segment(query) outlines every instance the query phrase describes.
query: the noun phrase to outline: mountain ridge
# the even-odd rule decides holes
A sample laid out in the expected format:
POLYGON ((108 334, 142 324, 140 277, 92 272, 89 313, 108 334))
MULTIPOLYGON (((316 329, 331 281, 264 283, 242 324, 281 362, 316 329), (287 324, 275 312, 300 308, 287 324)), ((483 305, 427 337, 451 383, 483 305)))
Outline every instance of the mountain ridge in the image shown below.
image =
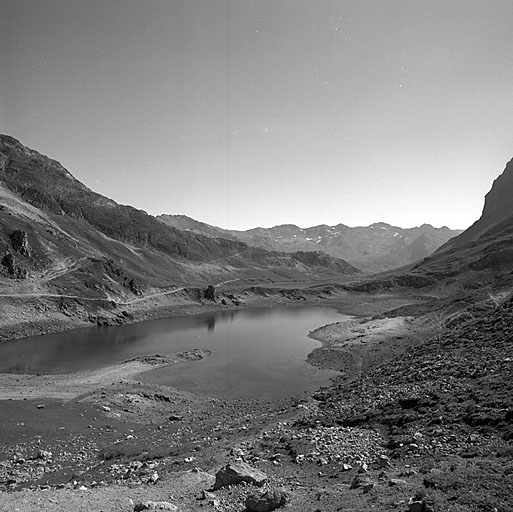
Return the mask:
POLYGON ((424 288, 431 287, 436 297, 459 296, 461 301, 465 295, 470 300, 475 300, 476 296, 494 296, 498 289, 508 296, 513 285, 513 205, 510 198, 513 198, 513 160, 510 160, 501 175, 494 181, 490 190, 485 197, 485 202, 481 216, 472 226, 458 236, 448 241, 431 255, 416 263, 348 287, 352 290, 370 292, 398 287, 424 288))
POLYGON ((504 170, 493 182, 490 190, 485 196, 483 210, 480 218, 465 231, 440 248, 441 251, 458 247, 460 247, 469 241, 475 240, 484 237, 488 234, 493 234, 493 229, 501 230, 501 224, 505 222, 508 224, 513 216, 513 203, 511 199, 513 192, 513 157, 506 165, 504 170))
POLYGON ((360 271, 342 260, 318 254, 306 257, 303 253, 292 254, 266 251, 249 247, 243 242, 220 237, 216 238, 188 232, 166 225, 144 211, 126 205, 122 205, 91 190, 74 177, 61 163, 25 146, 19 141, 8 135, 0 135, 0 196, 3 205, 0 211, 0 250, 13 252, 10 237, 15 230, 22 230, 35 248, 32 257, 15 253, 11 257, 23 263, 29 271, 40 272, 55 258, 80 260, 81 253, 89 258, 102 258, 118 262, 135 273, 144 282, 146 274, 156 276, 152 281, 155 286, 163 277, 165 282, 206 281, 213 278, 237 275, 241 276, 262 273, 267 270, 277 273, 281 280, 309 273, 329 272, 332 276, 356 273, 360 271))
POLYGON ((341 223, 333 226, 324 224, 303 228, 293 224, 284 224, 267 228, 257 227, 244 231, 219 228, 183 215, 162 214, 156 217, 170 226, 209 236, 225 236, 232 240, 238 240, 250 245, 270 250, 295 251, 313 251, 320 250, 332 256, 340 258, 365 271, 374 273, 400 267, 426 257, 451 238, 461 233, 461 230, 451 230, 447 227, 436 228, 429 224, 425 224, 412 228, 402 228, 383 222, 374 223, 368 226, 350 227, 341 223))

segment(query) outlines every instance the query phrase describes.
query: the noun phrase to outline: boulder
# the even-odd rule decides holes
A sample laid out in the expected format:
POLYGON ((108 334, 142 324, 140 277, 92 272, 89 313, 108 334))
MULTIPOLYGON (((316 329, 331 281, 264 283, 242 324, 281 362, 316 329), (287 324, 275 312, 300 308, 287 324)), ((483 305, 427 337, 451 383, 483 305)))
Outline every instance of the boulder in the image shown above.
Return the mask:
POLYGON ((425 504, 424 501, 414 500, 415 499, 410 499, 408 506, 410 512, 424 512, 425 508, 425 504))
POLYGON ((245 482, 253 484, 257 486, 262 486, 267 479, 267 475, 259 470, 243 462, 239 462, 235 463, 229 463, 218 471, 215 476, 216 478, 214 486, 214 490, 227 486, 240 483, 241 482, 245 482))
POLYGON ((274 510, 286 504, 288 500, 287 494, 283 491, 278 489, 270 489, 263 494, 257 493, 251 493, 247 498, 245 502, 246 509, 251 512, 266 512, 274 510))

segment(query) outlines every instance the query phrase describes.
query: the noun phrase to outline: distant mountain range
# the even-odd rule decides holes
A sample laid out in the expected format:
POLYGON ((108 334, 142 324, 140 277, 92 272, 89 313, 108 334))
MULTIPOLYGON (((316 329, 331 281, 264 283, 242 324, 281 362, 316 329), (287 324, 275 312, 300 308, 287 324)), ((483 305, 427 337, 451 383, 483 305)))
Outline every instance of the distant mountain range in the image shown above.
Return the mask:
POLYGON ((12 137, 0 134, 0 296, 10 297, 20 293, 49 297, 68 296, 123 302, 166 287, 202 286, 235 281, 240 285, 327 280, 334 282, 360 273, 358 267, 368 270, 381 270, 407 264, 404 268, 388 272, 371 280, 355 283, 354 290, 366 291, 397 286, 424 287, 438 283, 469 289, 513 283, 513 162, 509 162, 486 196, 483 214, 476 223, 463 233, 427 225, 416 228, 403 229, 380 223, 365 227, 350 228, 344 225, 303 228, 291 225, 245 231, 228 231, 181 216, 164 215, 156 218, 132 207, 119 204, 91 190, 77 180, 58 162, 28 148, 12 137))
POLYGON ((306 228, 301 228, 292 224, 276 226, 271 228, 256 228, 245 231, 228 230, 212 226, 183 215, 164 215, 156 217, 168 225, 183 230, 212 237, 222 237, 237 241, 241 241, 249 245, 270 250, 291 252, 298 251, 321 251, 335 257, 343 259, 366 272, 378 272, 400 267, 427 257, 450 239, 460 234, 462 230, 452 230, 446 227, 436 228, 428 224, 418 227, 405 229, 384 223, 376 223, 366 227, 351 227, 341 224, 334 226, 322 225, 306 228))

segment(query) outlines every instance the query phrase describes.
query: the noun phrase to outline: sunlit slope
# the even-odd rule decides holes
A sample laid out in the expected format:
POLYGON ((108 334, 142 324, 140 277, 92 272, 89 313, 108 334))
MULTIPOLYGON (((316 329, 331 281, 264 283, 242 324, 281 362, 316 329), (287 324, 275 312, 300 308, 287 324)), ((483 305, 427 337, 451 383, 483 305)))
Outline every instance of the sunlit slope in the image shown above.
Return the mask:
POLYGON ((168 226, 145 212, 116 202, 92 191, 72 176, 60 163, 26 147, 12 137, 1 135, 0 143, 0 258, 5 264, 0 265, 0 272, 5 286, 26 290, 53 291, 78 295, 120 298, 139 296, 152 288, 191 284, 215 283, 231 279, 260 279, 272 282, 299 279, 338 278, 343 275, 358 273, 357 269, 342 260, 318 252, 289 254, 250 248, 243 242, 191 233, 168 226), (17 247, 12 237, 21 236, 29 250, 17 247))

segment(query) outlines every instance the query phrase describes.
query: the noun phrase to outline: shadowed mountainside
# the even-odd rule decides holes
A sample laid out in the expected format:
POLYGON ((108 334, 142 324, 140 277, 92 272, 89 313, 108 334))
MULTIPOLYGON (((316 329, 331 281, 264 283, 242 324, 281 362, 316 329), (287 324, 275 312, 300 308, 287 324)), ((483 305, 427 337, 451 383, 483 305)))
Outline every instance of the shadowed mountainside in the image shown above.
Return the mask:
POLYGON ((75 178, 59 163, 23 146, 19 141, 7 136, 0 136, 0 179, 4 185, 34 207, 55 215, 66 215, 72 218, 85 221, 106 236, 120 241, 154 248, 174 257, 180 257, 199 261, 231 255, 247 248, 244 244, 225 240, 214 240, 165 226, 147 213, 129 206, 121 205, 89 189, 75 178))
POLYGON ((427 257, 451 238, 462 232, 458 230, 452 230, 446 227, 435 228, 427 223, 419 227, 405 229, 384 223, 376 223, 366 227, 351 227, 341 224, 334 226, 322 225, 306 228, 301 228, 295 225, 283 225, 270 228, 256 228, 245 231, 228 230, 212 226, 183 215, 161 215, 156 217, 171 226, 194 233, 215 237, 221 236, 234 240, 242 241, 249 245, 266 249, 291 252, 298 251, 320 251, 345 260, 367 272, 378 272, 400 267, 427 257))

